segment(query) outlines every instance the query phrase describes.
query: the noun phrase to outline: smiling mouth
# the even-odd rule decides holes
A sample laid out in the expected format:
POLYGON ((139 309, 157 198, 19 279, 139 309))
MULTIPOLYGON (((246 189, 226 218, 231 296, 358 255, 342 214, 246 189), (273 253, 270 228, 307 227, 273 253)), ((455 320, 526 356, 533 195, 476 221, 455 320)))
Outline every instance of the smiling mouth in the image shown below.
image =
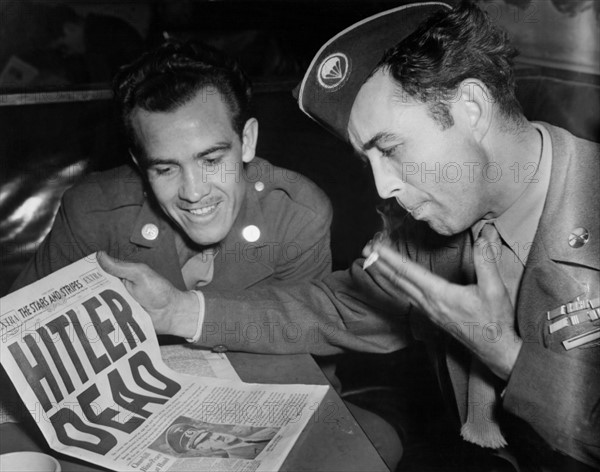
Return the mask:
POLYGON ((195 216, 207 216, 213 214, 217 209, 220 203, 221 202, 217 202, 217 203, 199 208, 187 209, 183 210, 189 213, 190 213, 195 216))

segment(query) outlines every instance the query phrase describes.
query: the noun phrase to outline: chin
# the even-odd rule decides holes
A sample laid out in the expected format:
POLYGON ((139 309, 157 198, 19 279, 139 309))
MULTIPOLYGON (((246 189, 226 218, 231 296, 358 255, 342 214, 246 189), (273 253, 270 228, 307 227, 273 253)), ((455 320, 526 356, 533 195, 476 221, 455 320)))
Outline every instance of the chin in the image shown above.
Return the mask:
POLYGON ((227 232, 219 232, 214 234, 212 233, 207 233, 200 235, 198 235, 187 233, 189 238, 196 244, 202 246, 209 246, 217 244, 221 242, 227 236, 227 232))
POLYGON ((202 246, 209 246, 217 244, 223 240, 231 230, 232 224, 222 221, 224 218, 219 218, 205 224, 196 223, 190 222, 185 220, 178 222, 179 229, 187 236, 187 238, 197 245, 202 246))
POLYGON ((455 231, 451 228, 442 222, 436 221, 426 221, 429 227, 434 231, 439 234, 443 236, 451 236, 457 233, 457 231, 455 231))

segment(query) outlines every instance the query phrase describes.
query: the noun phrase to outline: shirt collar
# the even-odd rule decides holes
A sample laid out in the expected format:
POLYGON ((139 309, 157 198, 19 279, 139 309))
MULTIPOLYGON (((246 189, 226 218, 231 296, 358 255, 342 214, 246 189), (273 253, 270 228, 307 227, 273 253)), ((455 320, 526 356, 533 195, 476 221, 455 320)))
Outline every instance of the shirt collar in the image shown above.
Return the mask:
POLYGON ((479 220, 471 229, 475 241, 484 224, 493 222, 503 240, 515 253, 525 266, 543 210, 550 180, 552 161, 552 151, 551 140, 547 130, 542 126, 536 123, 532 123, 541 135, 542 139, 542 150, 539 163, 536 170, 533 163, 519 164, 518 178, 527 179, 528 184, 525 190, 517 200, 507 210, 494 220, 479 220), (535 168, 535 174, 531 174, 535 168))

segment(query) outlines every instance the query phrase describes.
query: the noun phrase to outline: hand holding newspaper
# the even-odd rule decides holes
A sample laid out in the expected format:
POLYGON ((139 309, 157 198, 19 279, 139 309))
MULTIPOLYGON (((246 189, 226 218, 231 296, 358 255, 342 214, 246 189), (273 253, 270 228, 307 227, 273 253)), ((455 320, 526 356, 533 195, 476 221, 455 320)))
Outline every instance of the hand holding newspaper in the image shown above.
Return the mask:
POLYGON ((278 469, 327 391, 327 386, 248 384, 236 381, 179 374, 169 369, 163 362, 150 317, 128 293, 120 281, 101 270, 93 254, 31 285, 1 299, 0 327, 2 364, 51 447, 57 451, 115 470, 133 470, 137 471, 200 470, 270 471, 278 469))

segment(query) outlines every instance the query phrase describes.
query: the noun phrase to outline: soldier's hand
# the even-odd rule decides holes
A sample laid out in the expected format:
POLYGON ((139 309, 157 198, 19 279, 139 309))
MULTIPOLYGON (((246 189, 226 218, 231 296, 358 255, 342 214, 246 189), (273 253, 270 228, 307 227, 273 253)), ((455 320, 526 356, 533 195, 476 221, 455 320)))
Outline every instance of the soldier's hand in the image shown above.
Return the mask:
POLYGON ((101 251, 97 253, 97 259, 101 267, 108 273, 120 279, 133 298, 150 314, 155 329, 158 334, 169 334, 184 337, 188 337, 196 331, 199 306, 198 299, 195 294, 189 291, 184 292, 177 289, 166 279, 145 264, 120 261, 101 251))
POLYGON ((397 287, 423 312, 436 324, 453 335, 473 352, 500 378, 507 379, 512 371, 523 341, 517 336, 514 329, 515 319, 514 309, 500 276, 496 263, 485 258, 486 244, 492 243, 485 228, 475 245, 474 263, 477 276, 477 285, 464 286, 450 283, 442 278, 397 252, 384 242, 377 241, 366 249, 368 256, 370 252, 377 252, 378 256, 372 267, 382 273, 397 287))

